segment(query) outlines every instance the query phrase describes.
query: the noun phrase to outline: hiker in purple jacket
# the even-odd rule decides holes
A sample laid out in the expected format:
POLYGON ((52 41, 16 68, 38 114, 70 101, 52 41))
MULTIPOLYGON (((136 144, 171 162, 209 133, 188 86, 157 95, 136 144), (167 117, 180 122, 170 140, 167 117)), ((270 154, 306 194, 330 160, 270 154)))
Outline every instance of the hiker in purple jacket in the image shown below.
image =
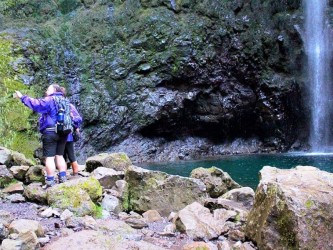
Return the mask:
POLYGON ((24 105, 36 112, 41 114, 39 121, 39 129, 42 135, 43 152, 43 156, 46 157, 45 163, 47 176, 46 181, 46 186, 49 187, 55 185, 54 177, 56 165, 59 171, 59 182, 63 182, 66 181, 66 172, 67 166, 65 161, 63 157, 65 147, 67 139, 67 135, 60 135, 56 133, 55 127, 57 119, 57 110, 55 102, 53 97, 58 96, 63 96, 60 85, 55 84, 51 84, 48 88, 46 92, 46 97, 38 99, 32 98, 26 95, 22 95, 22 93, 18 91, 15 91, 16 97, 20 99, 24 105))

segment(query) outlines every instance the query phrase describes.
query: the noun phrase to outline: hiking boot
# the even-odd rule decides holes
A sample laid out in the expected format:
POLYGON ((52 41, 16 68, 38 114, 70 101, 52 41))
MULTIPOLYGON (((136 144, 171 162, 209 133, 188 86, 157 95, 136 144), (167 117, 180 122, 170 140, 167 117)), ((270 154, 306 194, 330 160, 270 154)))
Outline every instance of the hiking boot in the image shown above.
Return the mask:
POLYGON ((45 180, 45 184, 42 188, 46 189, 47 188, 51 187, 55 185, 55 181, 53 180, 45 180))
POLYGON ((59 176, 58 177, 59 183, 63 183, 67 181, 67 180, 66 176, 61 176, 63 177, 59 176))

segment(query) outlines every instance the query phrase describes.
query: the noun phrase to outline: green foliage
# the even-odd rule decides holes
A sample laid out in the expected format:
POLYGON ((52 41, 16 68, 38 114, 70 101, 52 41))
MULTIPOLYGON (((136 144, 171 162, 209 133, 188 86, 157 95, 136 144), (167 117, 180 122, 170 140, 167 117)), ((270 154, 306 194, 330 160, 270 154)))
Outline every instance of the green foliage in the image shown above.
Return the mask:
POLYGON ((34 95, 34 91, 23 84, 18 75, 25 73, 26 69, 21 65, 16 63, 21 59, 21 55, 18 55, 13 52, 14 46, 8 37, 2 36, 0 38, 0 89, 1 93, 0 100, 0 115, 2 119, 0 121, 0 145, 25 154, 28 158, 32 158, 34 150, 38 147, 39 144, 36 129, 32 124, 35 119, 35 117, 30 109, 26 108, 19 100, 13 98, 13 94, 15 90, 21 91, 25 94, 34 95), (14 71, 13 64, 17 64, 14 71))

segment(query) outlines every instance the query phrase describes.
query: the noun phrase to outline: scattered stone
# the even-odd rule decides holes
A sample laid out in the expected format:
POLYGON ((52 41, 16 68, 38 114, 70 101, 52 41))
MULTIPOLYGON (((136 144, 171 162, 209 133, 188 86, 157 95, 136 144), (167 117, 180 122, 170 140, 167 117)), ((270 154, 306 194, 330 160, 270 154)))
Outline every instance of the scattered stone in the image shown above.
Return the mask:
POLYGON ((68 236, 74 233, 75 232, 71 229, 67 228, 62 228, 61 231, 61 235, 64 237, 68 236))
POLYGON ((63 222, 64 221, 73 216, 74 215, 70 210, 66 209, 65 210, 62 214, 61 212, 60 218, 63 222))
MULTIPOLYGON (((50 237, 46 236, 44 237, 40 237, 39 236, 38 241, 41 246, 45 246, 46 244, 50 242, 50 237)), ((68 230, 70 230, 69 228, 68 230)))
POLYGON ((113 169, 117 171, 125 171, 128 167, 132 165, 131 161, 125 153, 103 153, 90 157, 86 160, 86 168, 88 172, 92 172, 94 170, 99 167, 103 167, 113 169))
POLYGON ((56 217, 60 217, 60 213, 56 210, 51 208, 47 208, 47 209, 43 211, 40 215, 41 217, 45 218, 56 217))
POLYGON ((168 221, 173 221, 174 219, 177 215, 177 213, 173 212, 172 211, 168 217, 168 221))
POLYGON ((206 188, 204 184, 200 180, 177 176, 175 175, 169 175, 165 173, 156 171, 150 171, 133 166, 130 166, 125 173, 125 179, 128 184, 128 190, 122 201, 124 210, 131 210, 140 212, 144 212, 153 209, 157 210, 162 216, 167 216, 173 211, 178 211, 195 201, 202 201, 207 197, 206 188))
POLYGON ((45 167, 41 165, 37 165, 35 166, 31 166, 27 172, 25 176, 26 182, 27 183, 37 182, 44 183, 45 181, 44 168, 45 167))
POLYGON ((9 231, 7 227, 2 223, 0 223, 0 242, 8 237, 9 233, 9 231))
POLYGON ((12 166, 10 169, 10 171, 13 175, 15 178, 16 179, 21 181, 25 181, 25 176, 30 167, 31 166, 12 166))
POLYGON ((193 178, 200 179, 206 186, 208 194, 209 192, 210 197, 215 198, 219 197, 230 190, 237 188, 238 188, 242 187, 232 179, 229 174, 220 169, 215 167, 212 167, 208 169, 204 168, 197 168, 193 170, 192 171, 190 177, 193 178))
POLYGON ((158 221, 162 221, 163 219, 158 212, 159 211, 153 210, 149 210, 144 213, 143 212, 143 217, 147 223, 150 223, 158 221))
POLYGON ((222 241, 217 242, 217 246, 218 250, 231 250, 233 249, 231 245, 228 240, 224 240, 221 242, 222 241))
POLYGON ((110 189, 114 186, 115 186, 116 181, 121 180, 124 178, 124 171, 116 171, 116 170, 104 167, 99 167, 92 172, 92 176, 96 178, 104 189, 110 189))
POLYGON ((14 179, 13 175, 12 175, 5 165, 0 165, 0 188, 3 188, 12 182, 14 179))
POLYGON ((118 198, 111 195, 104 195, 104 197, 102 201, 101 206, 104 210, 118 214, 121 210, 121 206, 120 202, 118 198))
POLYGON ((333 221, 333 174, 318 169, 313 167, 303 166, 299 166, 293 169, 281 169, 266 166, 260 172, 261 179, 257 189, 253 208, 249 214, 246 229, 246 236, 257 243, 258 248, 273 249, 283 248, 288 249, 333 249, 333 232, 332 223, 324 223, 333 221))
POLYGON ((204 207, 197 202, 195 202, 187 206, 178 213, 178 216, 175 222, 177 229, 181 232, 186 232, 188 236, 195 240, 206 239, 210 239, 217 238, 222 233, 223 229, 223 223, 215 219, 208 209, 204 207))
POLYGON ((47 194, 46 190, 42 187, 43 184, 39 182, 35 182, 30 184, 24 188, 24 196, 28 199, 26 200, 37 202, 41 204, 46 204, 47 202, 47 194))
POLYGON ((21 194, 11 194, 13 195, 9 195, 5 198, 8 200, 13 203, 16 203, 25 202, 25 197, 21 194))
POLYGON ((176 230, 176 226, 173 224, 169 224, 167 225, 166 225, 163 231, 164 232, 160 232, 159 235, 164 236, 170 237, 174 237, 175 235, 176 230))
POLYGON ((130 216, 130 215, 125 212, 122 212, 118 214, 119 219, 121 220, 125 220, 131 217, 130 216))
POLYGON ((2 241, 1 248, 3 250, 21 250, 22 248, 22 242, 19 240, 5 239, 2 241))
POLYGON ((4 165, 9 166, 10 162, 12 161, 12 157, 11 152, 9 149, 2 147, 0 147, 0 165, 4 165))
POLYGON ((184 245, 182 249, 185 250, 199 250, 197 249, 204 250, 211 250, 210 246, 207 243, 203 242, 191 242, 193 243, 189 243, 185 245, 184 245))
POLYGON ((21 249, 28 250, 32 250, 36 249, 37 246, 39 242, 37 237, 35 233, 32 231, 28 231, 26 232, 20 233, 18 238, 22 243, 21 249))
POLYGON ((34 232, 38 237, 40 237, 44 236, 44 231, 41 225, 38 221, 22 219, 20 219, 12 222, 9 227, 9 232, 12 233, 19 233, 17 234, 24 233, 30 231, 34 232))
POLYGON ((222 198, 232 200, 240 203, 249 210, 253 207, 253 205, 255 193, 253 189, 249 187, 241 187, 243 188, 239 188, 231 190, 226 193, 222 196, 222 198))
POLYGON ((137 231, 124 222, 111 219, 109 219, 107 220, 99 221, 98 225, 97 223, 98 230, 101 230, 106 232, 110 234, 117 235, 120 237, 125 237, 130 234, 133 234, 137 231))
POLYGON ((16 182, 18 183, 14 183, 9 185, 5 188, 2 191, 2 192, 12 194, 16 193, 20 193, 22 194, 24 190, 23 183, 21 182, 16 182))
POLYGON ((133 218, 129 218, 125 220, 126 223, 132 227, 136 229, 141 229, 145 227, 149 227, 148 226, 144 220, 142 219, 133 218))
POLYGON ((70 217, 66 219, 65 224, 67 228, 72 228, 74 229, 79 228, 83 228, 84 226, 83 218, 81 217, 70 217))
POLYGON ((13 214, 9 212, 4 210, 0 210, 0 223, 6 225, 4 226, 8 226, 14 219, 14 218, 13 214))
POLYGON ((235 229, 231 229, 228 233, 228 238, 231 240, 236 241, 240 241, 244 242, 245 240, 245 233, 239 230, 235 229))
POLYGON ((95 229, 97 225, 97 223, 95 219, 93 217, 89 216, 84 216, 82 220, 84 228, 87 229, 95 229))

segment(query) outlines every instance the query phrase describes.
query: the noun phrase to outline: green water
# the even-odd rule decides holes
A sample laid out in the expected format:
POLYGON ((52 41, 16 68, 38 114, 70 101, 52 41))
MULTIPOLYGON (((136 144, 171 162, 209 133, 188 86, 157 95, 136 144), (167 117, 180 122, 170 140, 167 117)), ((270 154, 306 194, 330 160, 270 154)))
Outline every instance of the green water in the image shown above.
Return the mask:
POLYGON ((333 172, 333 154, 298 154, 268 154, 246 155, 241 155, 225 156, 218 159, 197 161, 185 161, 153 164, 147 165, 142 165, 141 167, 151 170, 156 170, 166 172, 166 173, 188 177, 193 169, 200 167, 209 168, 213 166, 217 167, 229 173, 232 178, 242 186, 248 186, 256 189, 259 182, 259 171, 265 166, 271 166, 283 169, 289 169, 299 165, 308 166, 313 166, 328 172, 333 172))

